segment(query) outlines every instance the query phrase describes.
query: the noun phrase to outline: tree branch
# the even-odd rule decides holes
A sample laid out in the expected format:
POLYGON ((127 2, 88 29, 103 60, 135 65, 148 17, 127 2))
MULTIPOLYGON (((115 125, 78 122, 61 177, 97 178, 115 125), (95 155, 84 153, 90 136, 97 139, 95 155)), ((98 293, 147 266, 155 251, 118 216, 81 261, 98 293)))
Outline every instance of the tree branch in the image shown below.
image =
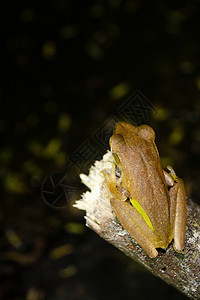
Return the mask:
POLYGON ((104 239, 119 249, 135 261, 141 264, 151 272, 162 279, 167 283, 172 285, 189 297, 195 299, 200 299, 200 207, 189 199, 187 201, 187 224, 184 254, 177 253, 173 249, 173 243, 168 247, 166 251, 159 251, 159 255, 153 259, 148 257, 148 256, 144 251, 132 238, 120 224, 114 214, 111 207, 110 202, 111 195, 105 183, 101 170, 105 168, 110 171, 112 167, 112 156, 110 152, 107 152, 101 161, 96 161, 94 166, 92 166, 88 176, 81 174, 81 178, 84 184, 88 186, 91 190, 91 192, 88 191, 82 195, 82 199, 77 201, 74 206, 78 208, 86 211, 86 224, 104 239))

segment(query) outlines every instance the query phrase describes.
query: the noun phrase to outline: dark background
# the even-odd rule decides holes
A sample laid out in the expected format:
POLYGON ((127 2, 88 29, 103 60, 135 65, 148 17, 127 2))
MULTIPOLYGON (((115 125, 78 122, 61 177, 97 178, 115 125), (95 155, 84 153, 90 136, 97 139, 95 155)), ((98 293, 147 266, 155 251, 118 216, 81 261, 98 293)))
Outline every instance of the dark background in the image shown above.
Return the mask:
MULTIPOLYGON (((198 175, 200 166, 200 71, 199 67, 200 39, 200 1, 122 1, 118 0, 100 1, 76 1, 58 0, 54 1, 4 1, 1 18, 4 37, 1 38, 1 47, 3 51, 1 57, 2 65, 0 124, 1 139, 0 164, 1 199, 0 228, 2 238, 0 242, 0 298, 5 299, 111 299, 187 299, 182 294, 151 275, 104 241, 84 225, 84 213, 70 206, 60 209, 53 208, 44 202, 41 195, 41 188, 45 178, 52 173, 63 171, 72 176, 77 189, 75 198, 79 199, 81 193, 88 189, 81 184, 78 174, 87 168, 83 161, 78 159, 74 165, 69 163, 71 158, 81 149, 86 141, 91 141, 98 130, 113 116, 119 118, 119 108, 129 96, 139 90, 152 106, 148 118, 143 114, 144 108, 139 110, 143 117, 137 122, 132 114, 128 120, 133 123, 148 123, 155 129, 163 167, 172 164, 178 175, 184 179, 188 195, 198 202, 200 180, 198 175)), ((106 151, 99 145, 96 152, 102 154, 106 151)), ((92 163, 93 157, 88 161, 92 163)))

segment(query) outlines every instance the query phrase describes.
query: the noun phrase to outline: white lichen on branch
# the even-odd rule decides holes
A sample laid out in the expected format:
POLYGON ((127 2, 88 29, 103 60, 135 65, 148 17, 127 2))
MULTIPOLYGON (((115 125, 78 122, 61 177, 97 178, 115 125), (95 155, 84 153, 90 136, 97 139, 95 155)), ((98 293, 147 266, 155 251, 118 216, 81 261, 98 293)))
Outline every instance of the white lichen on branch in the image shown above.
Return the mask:
POLYGON ((110 199, 111 195, 104 183, 105 180, 103 174, 100 172, 104 169, 111 170, 113 162, 113 156, 109 150, 103 157, 102 161, 96 161, 94 165, 90 169, 89 175, 81 174, 80 175, 82 182, 92 191, 88 191, 82 195, 82 199, 77 201, 73 206, 86 211, 85 220, 86 218, 86 224, 94 230, 100 234, 100 233, 104 228, 114 217, 110 203, 110 199))

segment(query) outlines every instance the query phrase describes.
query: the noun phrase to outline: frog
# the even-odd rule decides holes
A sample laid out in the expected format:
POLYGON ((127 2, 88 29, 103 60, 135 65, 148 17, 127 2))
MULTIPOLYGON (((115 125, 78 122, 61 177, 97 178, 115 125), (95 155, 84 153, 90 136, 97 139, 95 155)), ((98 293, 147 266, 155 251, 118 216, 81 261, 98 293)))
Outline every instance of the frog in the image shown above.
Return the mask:
POLYGON ((158 248, 166 250, 173 239, 174 241, 174 251, 183 253, 185 240, 186 222, 187 215, 186 212, 186 195, 184 181, 178 177, 171 166, 167 166, 168 172, 162 169, 159 153, 155 141, 155 131, 148 125, 135 126, 120 120, 116 125, 115 130, 109 141, 110 146, 113 157, 113 161, 111 170, 109 175, 107 170, 103 170, 106 185, 111 195, 110 202, 113 211, 120 223, 130 235, 143 249, 150 258, 154 258, 158 256, 158 248))

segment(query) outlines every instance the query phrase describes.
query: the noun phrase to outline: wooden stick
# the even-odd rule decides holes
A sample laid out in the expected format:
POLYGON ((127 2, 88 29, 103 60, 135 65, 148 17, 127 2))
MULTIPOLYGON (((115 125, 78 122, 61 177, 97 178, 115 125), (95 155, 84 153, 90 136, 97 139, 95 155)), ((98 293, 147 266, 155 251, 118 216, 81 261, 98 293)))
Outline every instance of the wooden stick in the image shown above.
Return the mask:
POLYGON ((96 161, 94 166, 92 166, 88 176, 84 174, 80 175, 83 182, 86 185, 90 188, 91 192, 88 191, 82 195, 82 199, 78 200, 74 206, 78 208, 86 211, 85 220, 86 218, 86 225, 92 229, 104 239, 119 249, 135 261, 141 264, 155 275, 161 278, 166 282, 170 284, 189 297, 193 299, 200 299, 200 207, 191 200, 187 198, 187 224, 184 254, 177 253, 173 249, 173 243, 168 247, 166 251, 159 251, 159 255, 153 259, 148 257, 148 256, 144 251, 131 237, 118 221, 113 212, 110 203, 111 194, 105 184, 104 177, 101 171, 105 168, 111 170, 113 161, 111 153, 107 152, 101 161, 96 161))

